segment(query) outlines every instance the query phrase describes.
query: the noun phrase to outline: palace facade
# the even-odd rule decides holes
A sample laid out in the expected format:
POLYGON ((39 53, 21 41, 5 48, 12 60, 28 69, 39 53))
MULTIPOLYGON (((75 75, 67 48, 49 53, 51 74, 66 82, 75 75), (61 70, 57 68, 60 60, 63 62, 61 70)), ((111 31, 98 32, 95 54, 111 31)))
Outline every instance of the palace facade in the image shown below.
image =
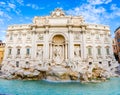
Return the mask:
POLYGON ((3 43, 0 39, 0 63, 1 65, 4 55, 5 43, 3 43))
POLYGON ((120 61, 120 25, 115 31, 115 38, 113 40, 113 48, 114 54, 116 58, 118 61, 119 63, 120 61))
POLYGON ((16 25, 12 25, 8 27, 6 35, 6 41, 5 54, 3 62, 3 64, 5 63, 9 64, 13 64, 17 67, 21 67, 23 64, 30 65, 35 64, 39 64, 44 67, 48 65, 69 65, 73 65, 72 68, 75 68, 76 65, 80 63, 85 65, 86 64, 90 64, 88 65, 95 64, 104 65, 105 67, 109 67, 115 63, 116 61, 113 55, 112 42, 112 40, 110 34, 110 30, 109 26, 104 25, 92 24, 86 23, 83 17, 81 16, 68 16, 60 9, 55 9, 51 14, 50 16, 38 16, 34 17, 33 22, 32 24, 16 25), (74 62, 78 62, 76 63, 74 65, 74 62))

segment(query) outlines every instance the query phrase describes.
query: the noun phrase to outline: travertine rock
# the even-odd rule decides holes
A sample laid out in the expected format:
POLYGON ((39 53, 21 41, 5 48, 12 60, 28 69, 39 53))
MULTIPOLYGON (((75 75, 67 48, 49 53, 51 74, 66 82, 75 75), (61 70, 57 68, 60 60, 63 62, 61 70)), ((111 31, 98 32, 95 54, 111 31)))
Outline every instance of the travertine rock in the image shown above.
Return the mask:
MULTIPOLYGON (((82 82, 97 82, 104 81, 112 76, 116 75, 115 74, 115 72, 111 72, 110 70, 112 69, 105 68, 100 66, 96 64, 90 64, 92 65, 87 64, 82 66, 80 62, 79 65, 80 67, 76 69, 72 69, 74 68, 70 66, 59 65, 55 65, 43 67, 38 64, 36 66, 36 64, 31 66, 27 66, 27 68, 22 66, 18 68, 17 69, 14 65, 10 64, 4 64, 1 69, 1 71, 6 75, 3 75, 3 78, 10 79, 20 79, 35 80, 44 79, 52 81, 58 81, 79 80, 82 82), (7 67, 9 68, 6 68, 7 67)), ((72 63, 77 64, 74 62, 74 61, 70 63, 72 63)))

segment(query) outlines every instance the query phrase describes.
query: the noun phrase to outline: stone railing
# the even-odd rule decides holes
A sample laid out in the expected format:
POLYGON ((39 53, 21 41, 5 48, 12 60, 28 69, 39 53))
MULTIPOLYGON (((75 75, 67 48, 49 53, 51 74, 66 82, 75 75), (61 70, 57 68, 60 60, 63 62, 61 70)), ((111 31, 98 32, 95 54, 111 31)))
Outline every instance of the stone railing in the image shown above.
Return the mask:
POLYGON ((16 55, 16 58, 21 58, 21 55, 16 55))
POLYGON ((7 58, 12 58, 12 55, 8 55, 7 58))
POLYGON ((31 25, 29 24, 25 24, 21 25, 12 25, 8 27, 8 30, 12 30, 19 29, 27 29, 31 28, 31 25))
POLYGON ((26 53, 25 58, 31 58, 31 55, 27 54, 26 53))

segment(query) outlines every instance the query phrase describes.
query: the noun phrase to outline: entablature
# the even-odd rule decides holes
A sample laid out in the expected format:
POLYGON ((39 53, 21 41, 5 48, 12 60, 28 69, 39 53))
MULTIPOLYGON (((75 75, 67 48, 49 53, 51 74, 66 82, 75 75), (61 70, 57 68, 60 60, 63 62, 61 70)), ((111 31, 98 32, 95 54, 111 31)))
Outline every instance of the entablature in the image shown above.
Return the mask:
POLYGON ((9 31, 12 30, 22 30, 27 29, 31 29, 31 24, 23 24, 19 25, 13 25, 9 26, 7 30, 9 31))

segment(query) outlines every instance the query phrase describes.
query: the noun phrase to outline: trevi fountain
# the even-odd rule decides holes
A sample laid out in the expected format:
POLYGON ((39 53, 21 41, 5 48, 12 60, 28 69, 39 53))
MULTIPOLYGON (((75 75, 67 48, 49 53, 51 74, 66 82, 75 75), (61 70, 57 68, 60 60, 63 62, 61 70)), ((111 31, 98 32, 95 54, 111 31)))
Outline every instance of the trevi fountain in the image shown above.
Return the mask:
POLYGON ((104 81, 109 78, 113 76, 119 76, 114 72, 116 72, 118 64, 113 55, 112 44, 112 40, 110 34, 110 30, 109 26, 103 25, 94 24, 86 23, 83 17, 81 16, 74 16, 66 15, 64 11, 58 8, 57 8, 48 16, 35 16, 33 19, 33 23, 31 24, 13 25, 9 26, 6 32, 6 43, 4 61, 3 59, 1 71, 3 73, 2 78, 11 79, 34 80, 39 80, 60 81, 64 82, 65 81, 69 81, 74 80, 72 81, 91 82, 97 82, 104 81))

